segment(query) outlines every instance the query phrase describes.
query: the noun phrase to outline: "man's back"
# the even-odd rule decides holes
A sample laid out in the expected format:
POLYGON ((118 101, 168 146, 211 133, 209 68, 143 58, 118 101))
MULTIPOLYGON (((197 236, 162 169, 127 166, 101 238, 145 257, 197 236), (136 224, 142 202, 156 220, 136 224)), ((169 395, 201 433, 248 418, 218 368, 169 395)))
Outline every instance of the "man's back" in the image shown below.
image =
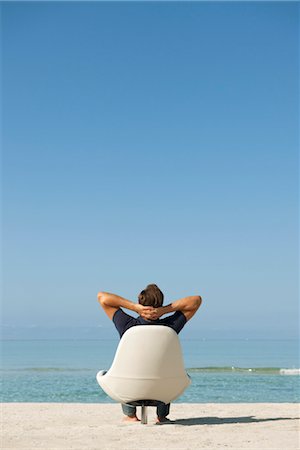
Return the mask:
POLYGON ((147 320, 140 316, 136 318, 126 313, 120 308, 113 314, 113 322, 119 333, 120 337, 130 328, 134 326, 145 325, 162 325, 167 326, 171 328, 178 334, 186 324, 187 320, 184 314, 180 310, 171 315, 162 319, 147 320))

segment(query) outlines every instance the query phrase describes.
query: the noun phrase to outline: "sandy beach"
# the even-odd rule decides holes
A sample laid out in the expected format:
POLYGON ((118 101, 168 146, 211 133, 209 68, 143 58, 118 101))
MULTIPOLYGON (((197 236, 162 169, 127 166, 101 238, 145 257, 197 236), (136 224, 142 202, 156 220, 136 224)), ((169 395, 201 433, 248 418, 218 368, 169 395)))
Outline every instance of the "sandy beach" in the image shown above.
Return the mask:
POLYGON ((175 422, 159 426, 155 422, 155 408, 148 408, 148 424, 134 423, 122 423, 122 414, 119 404, 37 403, 3 403, 2 408, 2 436, 1 449, 46 449, 50 450, 61 449, 82 449, 91 450, 120 449, 124 450, 147 449, 254 449, 299 450, 299 405, 289 403, 249 404, 172 404, 169 418, 175 422))

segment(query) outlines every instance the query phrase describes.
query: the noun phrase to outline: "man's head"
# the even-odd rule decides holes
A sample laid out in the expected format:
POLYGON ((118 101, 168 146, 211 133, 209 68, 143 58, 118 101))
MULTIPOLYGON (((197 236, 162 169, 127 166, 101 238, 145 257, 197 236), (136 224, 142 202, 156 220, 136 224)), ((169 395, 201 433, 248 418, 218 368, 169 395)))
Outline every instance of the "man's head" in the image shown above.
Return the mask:
POLYGON ((153 284, 149 284, 144 290, 142 290, 138 297, 139 303, 144 306, 151 306, 155 308, 162 306, 164 298, 164 296, 160 289, 159 289, 157 285, 153 284))

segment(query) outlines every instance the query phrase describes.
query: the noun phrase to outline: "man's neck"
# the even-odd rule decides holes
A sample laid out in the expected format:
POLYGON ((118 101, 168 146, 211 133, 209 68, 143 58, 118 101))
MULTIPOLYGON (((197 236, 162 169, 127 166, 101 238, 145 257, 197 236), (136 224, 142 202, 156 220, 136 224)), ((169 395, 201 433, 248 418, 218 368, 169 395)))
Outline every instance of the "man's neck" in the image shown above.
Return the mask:
POLYGON ((140 316, 138 317, 140 318, 144 321, 149 322, 159 322, 159 319, 153 319, 155 320, 148 319, 150 320, 146 319, 145 319, 140 316))

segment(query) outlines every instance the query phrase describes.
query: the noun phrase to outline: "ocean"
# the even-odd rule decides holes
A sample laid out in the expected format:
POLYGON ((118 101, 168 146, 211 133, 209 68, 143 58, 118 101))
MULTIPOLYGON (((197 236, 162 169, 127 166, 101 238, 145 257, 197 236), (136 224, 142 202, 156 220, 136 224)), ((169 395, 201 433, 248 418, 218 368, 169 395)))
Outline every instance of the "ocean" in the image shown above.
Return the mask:
MULTIPOLYGON (((186 370, 192 378, 192 384, 176 402, 207 403, 254 402, 300 402, 299 345, 298 340, 210 339, 181 339, 186 370)), ((1 402, 70 402, 99 403, 114 402, 100 389, 95 377, 98 370, 110 368, 118 343, 117 339, 90 340, 63 339, 59 340, 1 340, 1 379, 2 383, 1 402)))

